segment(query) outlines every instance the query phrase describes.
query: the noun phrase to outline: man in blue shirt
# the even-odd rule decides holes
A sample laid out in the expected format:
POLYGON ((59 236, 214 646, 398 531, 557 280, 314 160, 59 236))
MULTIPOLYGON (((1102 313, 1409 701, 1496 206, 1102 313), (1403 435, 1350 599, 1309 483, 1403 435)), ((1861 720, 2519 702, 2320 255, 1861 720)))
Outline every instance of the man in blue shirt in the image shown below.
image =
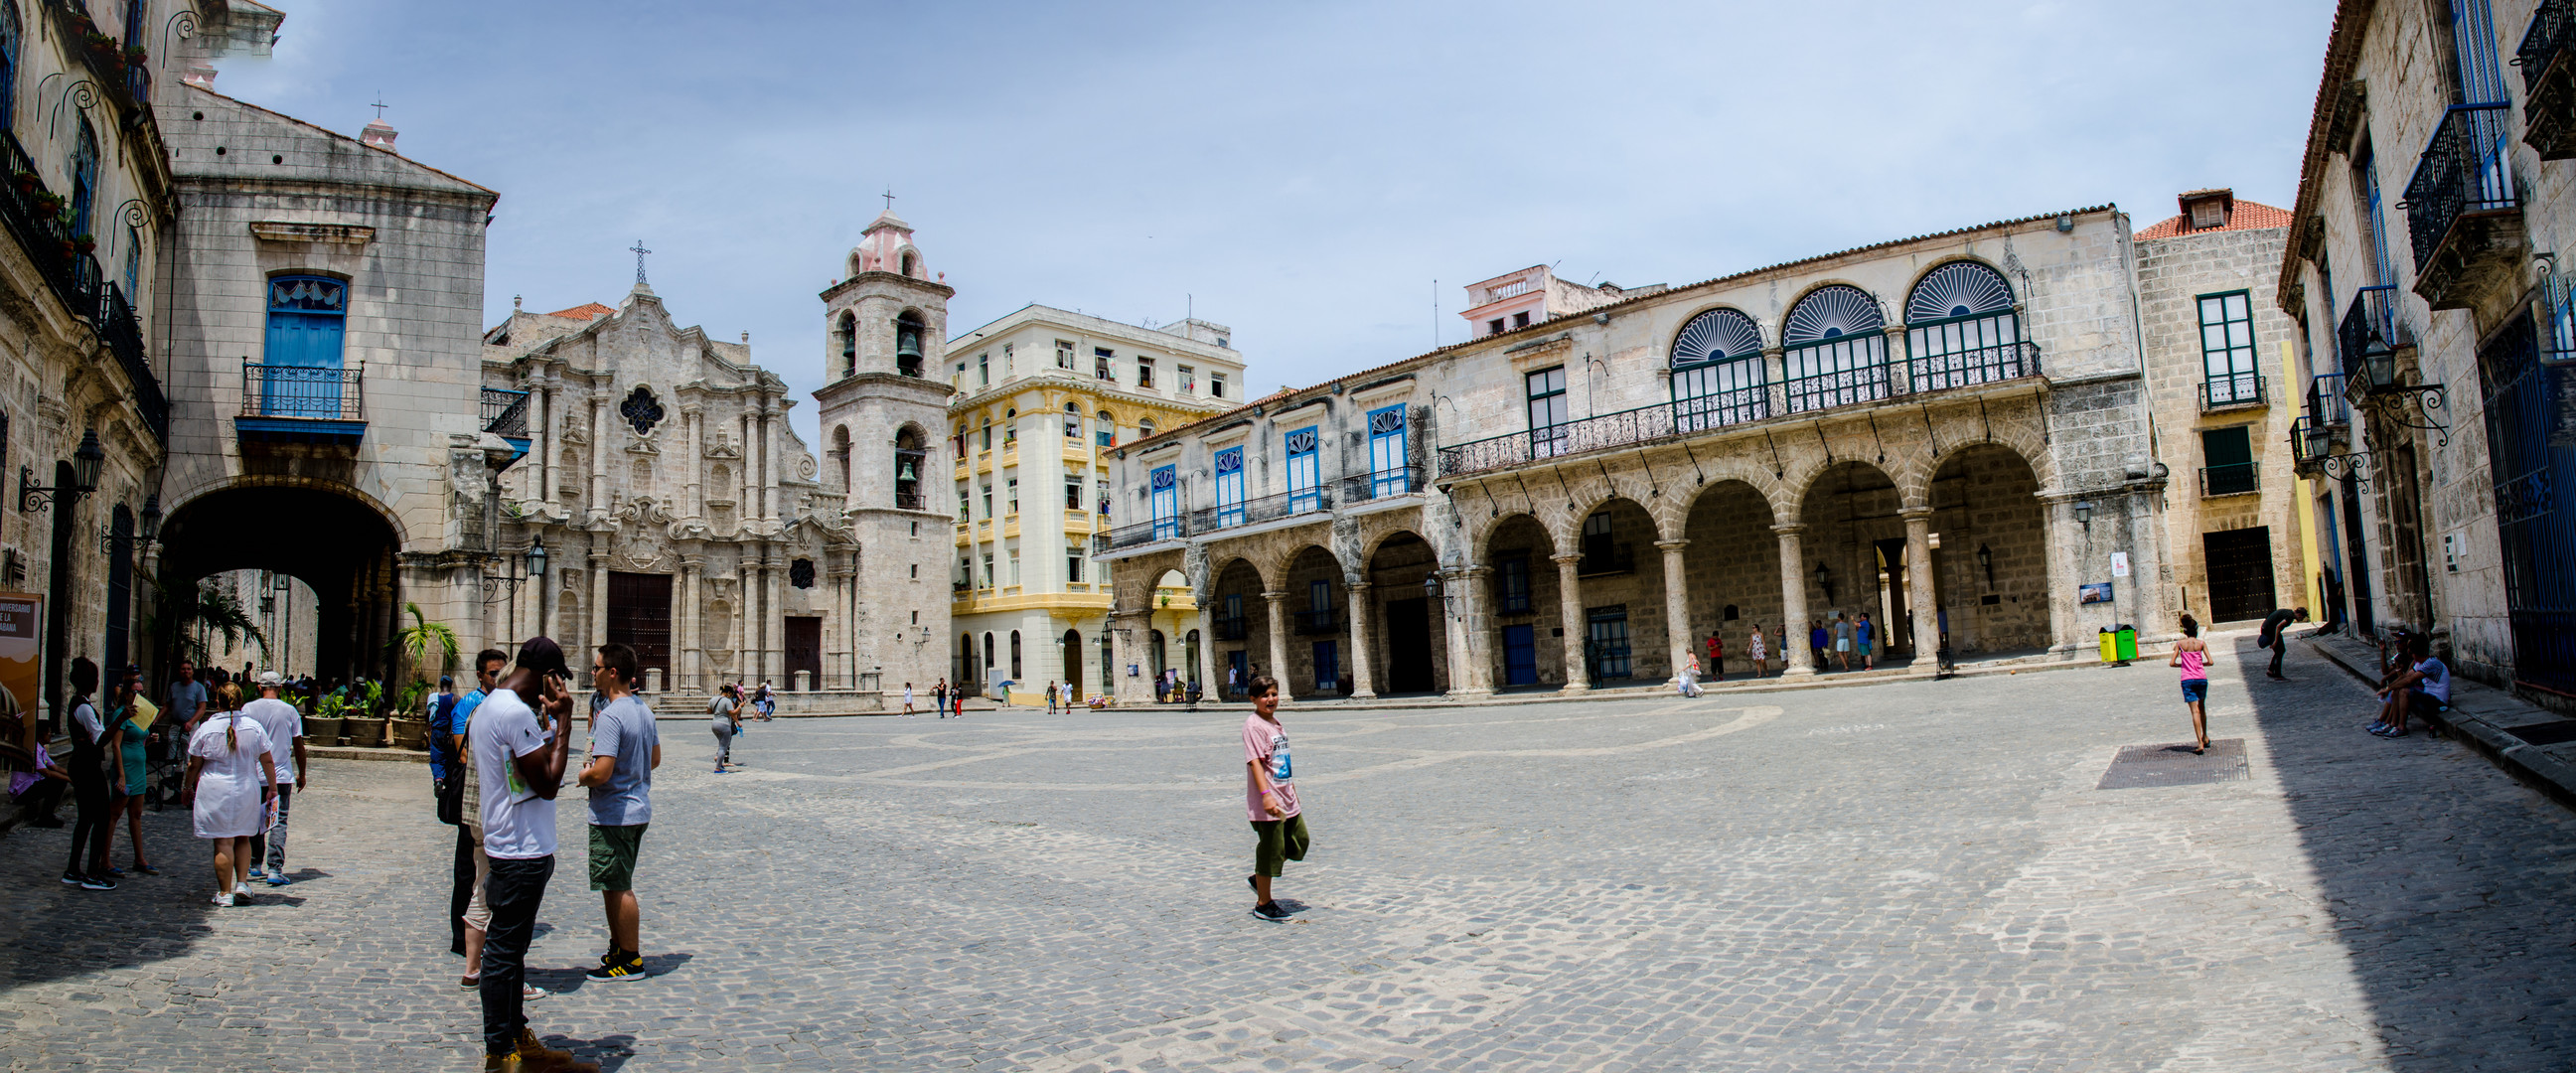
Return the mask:
POLYGON ((454 709, 459 699, 453 690, 453 678, 443 674, 439 679, 437 692, 428 697, 429 746, 431 771, 435 791, 451 779, 461 777, 461 765, 453 741, 452 722, 454 709))
MULTIPOLYGON (((431 731, 434 766, 438 761, 440 746, 445 746, 448 778, 462 779, 464 738, 473 711, 497 685, 497 675, 510 657, 497 647, 480 651, 475 658, 476 688, 453 701, 445 727, 434 722, 431 731)), ((467 824, 459 823, 457 830, 450 918, 453 954, 465 955, 464 917, 471 902, 475 880, 474 854, 477 847, 467 824)), ((448 686, 448 680, 442 677, 442 687, 448 686)))

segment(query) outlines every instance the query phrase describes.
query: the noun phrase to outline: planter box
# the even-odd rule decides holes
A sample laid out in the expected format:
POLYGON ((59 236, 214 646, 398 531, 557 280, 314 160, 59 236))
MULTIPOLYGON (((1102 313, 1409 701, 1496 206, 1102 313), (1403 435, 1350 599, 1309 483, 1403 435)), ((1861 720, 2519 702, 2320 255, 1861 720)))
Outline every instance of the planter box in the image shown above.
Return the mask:
POLYGON ((314 744, 337 745, 343 729, 343 720, 336 717, 327 718, 307 716, 302 721, 308 739, 314 744))
POLYGON ((405 719, 391 721, 392 743, 395 747, 414 750, 424 750, 428 748, 429 725, 426 721, 405 719))
POLYGON ((342 719, 342 736, 345 744, 352 746, 380 747, 384 744, 388 721, 380 717, 352 717, 342 719))

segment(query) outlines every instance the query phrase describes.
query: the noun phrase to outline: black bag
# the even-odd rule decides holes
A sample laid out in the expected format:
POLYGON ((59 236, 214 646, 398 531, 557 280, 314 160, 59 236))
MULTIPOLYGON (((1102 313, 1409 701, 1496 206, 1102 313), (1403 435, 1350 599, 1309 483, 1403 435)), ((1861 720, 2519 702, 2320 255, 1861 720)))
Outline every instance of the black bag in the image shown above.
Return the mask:
POLYGON ((464 779, 461 774, 455 777, 437 780, 435 785, 436 815, 439 822, 452 826, 461 824, 464 779))

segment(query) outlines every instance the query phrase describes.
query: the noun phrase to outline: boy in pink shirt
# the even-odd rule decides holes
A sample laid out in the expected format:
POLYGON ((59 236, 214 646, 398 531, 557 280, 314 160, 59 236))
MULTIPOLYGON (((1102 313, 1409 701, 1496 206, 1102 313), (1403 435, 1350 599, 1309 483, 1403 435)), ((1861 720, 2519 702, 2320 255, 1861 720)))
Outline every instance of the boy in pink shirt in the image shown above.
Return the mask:
POLYGON ((1272 899, 1271 880, 1283 874, 1285 860, 1303 860, 1310 840, 1296 795, 1288 740, 1275 715, 1279 699, 1277 681, 1267 676, 1254 676, 1248 688, 1253 710, 1243 726, 1247 779, 1247 808, 1256 837, 1255 873, 1247 877, 1257 899, 1251 914, 1267 922, 1286 922, 1291 915, 1272 899))

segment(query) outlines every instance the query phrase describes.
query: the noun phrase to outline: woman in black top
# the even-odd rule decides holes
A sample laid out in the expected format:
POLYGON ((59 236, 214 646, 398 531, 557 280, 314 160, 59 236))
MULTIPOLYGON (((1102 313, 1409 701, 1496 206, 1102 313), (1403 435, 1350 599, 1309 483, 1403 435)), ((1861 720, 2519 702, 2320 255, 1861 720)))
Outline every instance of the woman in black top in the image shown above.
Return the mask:
POLYGON ((107 852, 111 818, 109 812, 109 783, 105 769, 107 750, 115 747, 116 736, 108 731, 90 696, 98 684, 98 667, 86 657, 74 657, 67 677, 73 694, 68 722, 73 747, 67 768, 72 777, 72 788, 77 810, 68 863, 61 882, 91 890, 114 890, 118 886, 108 871, 107 852))

